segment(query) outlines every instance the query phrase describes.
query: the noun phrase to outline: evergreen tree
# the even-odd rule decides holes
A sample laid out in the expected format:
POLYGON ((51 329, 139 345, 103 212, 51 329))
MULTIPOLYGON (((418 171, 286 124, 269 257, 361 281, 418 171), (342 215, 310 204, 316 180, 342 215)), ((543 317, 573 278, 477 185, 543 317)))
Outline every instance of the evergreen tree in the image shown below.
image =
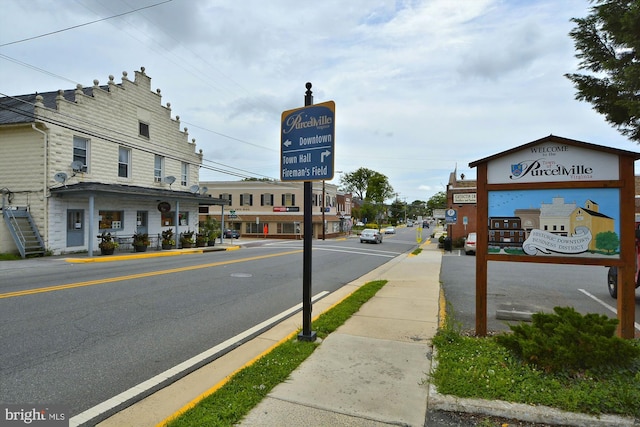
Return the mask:
POLYGON ((640 142, 640 0, 593 0, 588 17, 571 19, 577 25, 569 34, 574 40, 577 52, 576 57, 581 60, 579 70, 587 70, 591 74, 565 74, 573 83, 577 91, 575 99, 591 103, 594 109, 605 116, 606 120, 632 141, 640 142))

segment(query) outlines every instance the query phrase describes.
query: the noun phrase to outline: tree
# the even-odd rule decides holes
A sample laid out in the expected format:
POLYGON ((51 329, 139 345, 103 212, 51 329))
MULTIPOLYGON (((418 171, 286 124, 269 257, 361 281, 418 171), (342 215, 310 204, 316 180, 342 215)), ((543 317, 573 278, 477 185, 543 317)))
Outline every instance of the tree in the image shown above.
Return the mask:
POLYGON ((445 209, 447 202, 447 196, 444 191, 440 191, 431 197, 427 202, 427 208, 429 215, 433 216, 434 209, 445 209))
POLYGON ((577 90, 576 99, 589 102, 598 113, 603 114, 608 122, 618 129, 620 133, 632 140, 640 144, 640 2, 636 0, 592 0, 596 5, 590 9, 591 13, 585 18, 573 18, 572 21, 578 25, 569 34, 574 40, 577 52, 576 57, 581 60, 578 69, 591 71, 592 75, 578 74, 565 74, 573 83, 577 90))
POLYGON ((604 232, 601 232, 596 235, 596 248, 606 251, 607 253, 611 253, 615 251, 619 247, 620 243, 618 235, 612 231, 608 231, 604 232))
POLYGON ((387 177, 375 171, 362 167, 355 171, 342 175, 340 179, 340 183, 345 192, 350 192, 357 198, 361 200, 369 199, 371 200, 378 195, 370 194, 370 192, 379 192, 381 191, 389 193, 385 198, 390 198, 393 194, 393 189, 389 192, 385 190, 387 186, 390 188, 387 177), (384 188, 378 188, 381 184, 384 188))

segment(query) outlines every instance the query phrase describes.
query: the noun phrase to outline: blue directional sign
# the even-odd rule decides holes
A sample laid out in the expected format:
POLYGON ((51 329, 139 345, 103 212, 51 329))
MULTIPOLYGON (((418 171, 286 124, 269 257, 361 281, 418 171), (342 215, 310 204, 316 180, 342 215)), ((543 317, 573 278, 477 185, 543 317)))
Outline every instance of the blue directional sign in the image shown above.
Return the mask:
POLYGON ((335 131, 335 104, 332 100, 324 103, 317 104, 283 112, 281 123, 281 181, 299 181, 332 180, 334 175, 335 131))

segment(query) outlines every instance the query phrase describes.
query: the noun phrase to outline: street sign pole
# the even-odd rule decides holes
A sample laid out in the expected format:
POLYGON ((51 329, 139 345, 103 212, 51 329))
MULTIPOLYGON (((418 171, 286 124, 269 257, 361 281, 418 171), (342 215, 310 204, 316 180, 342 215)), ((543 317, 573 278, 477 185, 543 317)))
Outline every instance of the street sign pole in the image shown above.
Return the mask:
MULTIPOLYGON (((298 340, 303 341, 316 341, 316 332, 312 330, 312 305, 311 301, 312 283, 312 217, 312 181, 304 181, 304 225, 303 248, 303 327, 302 332, 298 334, 298 340)), ((306 106, 313 105, 312 84, 307 81, 304 102, 306 106)))

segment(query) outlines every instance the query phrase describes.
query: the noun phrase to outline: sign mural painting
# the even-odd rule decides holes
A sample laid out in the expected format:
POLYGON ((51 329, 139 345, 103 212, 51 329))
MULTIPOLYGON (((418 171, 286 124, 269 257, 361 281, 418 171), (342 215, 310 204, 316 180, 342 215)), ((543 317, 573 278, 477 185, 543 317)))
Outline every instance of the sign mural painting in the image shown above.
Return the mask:
POLYGON ((581 189, 549 189, 488 191, 489 228, 488 253, 539 256, 550 255, 619 258, 620 250, 620 228, 619 190, 615 188, 585 188, 581 189))

